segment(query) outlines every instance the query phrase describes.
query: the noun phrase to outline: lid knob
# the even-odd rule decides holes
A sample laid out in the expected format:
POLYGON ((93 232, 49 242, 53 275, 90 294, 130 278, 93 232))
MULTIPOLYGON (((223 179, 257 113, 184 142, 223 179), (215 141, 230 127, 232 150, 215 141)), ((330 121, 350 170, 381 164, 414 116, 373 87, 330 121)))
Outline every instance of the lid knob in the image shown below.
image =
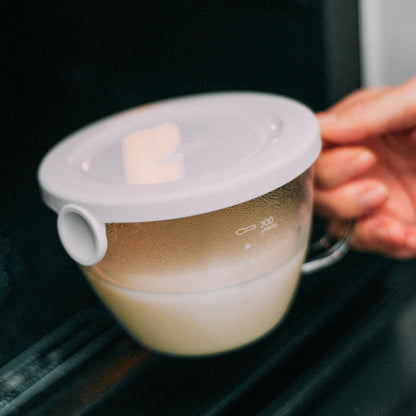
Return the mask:
POLYGON ((105 254, 107 249, 107 240, 105 226, 102 222, 98 221, 92 214, 83 208, 76 205, 71 204, 63 207, 59 213, 58 218, 58 231, 62 244, 69 255, 78 263, 85 266, 91 266, 101 261, 105 254))

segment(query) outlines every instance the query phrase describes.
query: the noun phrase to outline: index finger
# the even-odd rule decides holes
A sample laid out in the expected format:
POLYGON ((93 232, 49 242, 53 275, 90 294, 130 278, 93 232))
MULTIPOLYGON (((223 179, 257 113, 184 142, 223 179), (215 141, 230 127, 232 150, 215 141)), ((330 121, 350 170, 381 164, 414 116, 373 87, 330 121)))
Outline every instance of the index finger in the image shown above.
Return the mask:
POLYGON ((416 126, 416 76, 408 81, 394 88, 362 91, 351 95, 343 100, 327 111, 317 114, 320 124, 322 137, 325 141, 339 144, 356 142, 382 134, 402 131, 416 126))

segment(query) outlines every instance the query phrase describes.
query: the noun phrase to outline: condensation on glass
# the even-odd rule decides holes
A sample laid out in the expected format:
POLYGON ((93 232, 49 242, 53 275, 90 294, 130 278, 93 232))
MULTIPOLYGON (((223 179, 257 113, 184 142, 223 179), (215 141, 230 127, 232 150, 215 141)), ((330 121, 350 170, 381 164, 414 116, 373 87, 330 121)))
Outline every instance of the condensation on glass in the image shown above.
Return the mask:
POLYGON ((189 292, 216 289, 229 286, 259 277, 283 265, 300 252, 305 252, 308 241, 312 206, 312 181, 311 168, 285 185, 265 195, 231 207, 195 216, 161 221, 133 223, 114 223, 106 224, 108 243, 107 253, 102 261, 96 265, 85 268, 85 272, 127 288, 158 293, 168 293, 189 292))

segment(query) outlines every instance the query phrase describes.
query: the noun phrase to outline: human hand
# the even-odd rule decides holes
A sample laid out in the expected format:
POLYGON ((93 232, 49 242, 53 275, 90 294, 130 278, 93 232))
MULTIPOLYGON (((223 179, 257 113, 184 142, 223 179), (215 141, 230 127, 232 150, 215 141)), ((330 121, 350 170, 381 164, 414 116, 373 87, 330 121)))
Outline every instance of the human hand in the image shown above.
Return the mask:
POLYGON ((324 146, 322 152, 315 165, 315 206, 317 213, 327 219, 329 232, 337 237, 345 220, 355 219, 354 229, 349 245, 357 250, 370 251, 398 258, 410 258, 416 256, 416 76, 402 85, 391 88, 363 89, 349 95, 327 111, 318 114, 324 146))

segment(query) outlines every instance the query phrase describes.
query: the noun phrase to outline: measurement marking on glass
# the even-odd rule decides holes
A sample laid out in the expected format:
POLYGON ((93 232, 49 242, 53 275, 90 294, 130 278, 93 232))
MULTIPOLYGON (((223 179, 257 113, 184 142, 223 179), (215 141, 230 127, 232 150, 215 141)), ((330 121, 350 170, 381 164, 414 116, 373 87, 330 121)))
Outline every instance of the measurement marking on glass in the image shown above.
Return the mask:
POLYGON ((262 233, 269 231, 277 227, 277 224, 274 223, 262 229, 261 232, 262 233))
POLYGON ((249 225, 251 226, 241 228, 236 231, 235 234, 239 236, 246 234, 247 232, 255 230, 257 228, 255 223, 254 225, 249 225))
POLYGON ((264 219, 260 221, 261 234, 262 233, 263 233, 271 230, 277 227, 277 225, 274 221, 274 217, 272 216, 269 217, 264 219))

